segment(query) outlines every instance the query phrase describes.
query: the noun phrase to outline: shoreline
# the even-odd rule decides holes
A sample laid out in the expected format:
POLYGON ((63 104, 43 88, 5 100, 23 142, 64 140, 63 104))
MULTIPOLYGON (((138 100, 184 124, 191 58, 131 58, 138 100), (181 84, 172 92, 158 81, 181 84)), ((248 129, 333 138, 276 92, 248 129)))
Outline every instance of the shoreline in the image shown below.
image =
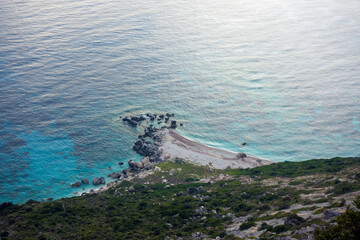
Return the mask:
POLYGON ((119 179, 114 179, 114 181, 109 182, 102 186, 87 191, 79 192, 79 195, 104 192, 110 188, 119 184, 125 180, 130 181, 137 177, 142 178, 156 173, 155 168, 158 163, 170 161, 176 161, 176 159, 181 159, 193 164, 208 166, 216 169, 237 168, 252 168, 271 164, 275 163, 269 160, 252 156, 240 157, 242 158, 237 157, 237 153, 221 149, 216 148, 199 143, 185 137, 176 132, 172 129, 168 128, 164 128, 155 133, 155 137, 162 140, 158 144, 158 152, 163 160, 159 162, 149 162, 149 157, 144 156, 140 162, 144 163, 146 162, 150 163, 151 167, 147 169, 143 168, 139 168, 135 165, 131 165, 125 170, 129 176, 122 175, 119 179))
POLYGON ((172 129, 161 129, 162 140, 159 149, 162 151, 161 155, 165 160, 174 160, 177 158, 181 158, 190 162, 202 165, 209 165, 213 167, 218 169, 235 168, 252 168, 265 165, 272 164, 273 162, 269 160, 257 157, 245 155, 245 157, 238 157, 237 155, 238 153, 216 148, 199 143, 185 137, 179 134, 172 129))
MULTIPOLYGON (((137 140, 134 143, 132 149, 140 155, 143 156, 141 160, 137 162, 130 160, 127 164, 130 166, 120 172, 115 172, 109 175, 114 175, 118 176, 111 181, 101 186, 95 186, 91 190, 79 191, 78 195, 96 193, 101 193, 125 180, 131 180, 137 177, 142 178, 155 173, 157 164, 163 162, 180 160, 189 162, 193 164, 207 166, 217 169, 236 168, 252 168, 271 164, 275 163, 269 160, 244 154, 229 151, 205 145, 187 138, 178 133, 174 130, 177 126, 177 122, 172 119, 170 126, 163 126, 156 128, 151 124, 145 127, 144 135, 139 135, 137 140)), ((175 115, 168 113, 163 115, 149 114, 144 114, 139 116, 125 117, 121 119, 130 126, 135 127, 150 119, 151 122, 157 120, 159 125, 163 120, 165 124, 175 115)))

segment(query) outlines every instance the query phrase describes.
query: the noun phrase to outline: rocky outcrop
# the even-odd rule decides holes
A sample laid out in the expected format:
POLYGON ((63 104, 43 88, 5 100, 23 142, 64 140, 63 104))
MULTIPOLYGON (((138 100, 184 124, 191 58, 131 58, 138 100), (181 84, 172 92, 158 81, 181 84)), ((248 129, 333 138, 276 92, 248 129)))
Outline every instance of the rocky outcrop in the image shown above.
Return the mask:
POLYGON ((130 168, 132 171, 136 171, 144 168, 144 163, 142 161, 136 162, 132 160, 131 159, 128 163, 130 168))
POLYGON ((106 182, 104 178, 105 177, 97 177, 93 178, 93 184, 96 185, 105 184, 106 182))
POLYGON ((144 168, 144 164, 140 161, 138 162, 136 162, 136 167, 139 169, 143 169, 144 168))
POLYGON ((142 162, 145 169, 149 168, 150 167, 151 169, 151 165, 149 157, 144 157, 141 159, 141 163, 142 162))
POLYGON ((141 155, 146 156, 153 156, 158 154, 159 148, 153 143, 146 141, 141 140, 137 140, 134 144, 132 149, 141 155))

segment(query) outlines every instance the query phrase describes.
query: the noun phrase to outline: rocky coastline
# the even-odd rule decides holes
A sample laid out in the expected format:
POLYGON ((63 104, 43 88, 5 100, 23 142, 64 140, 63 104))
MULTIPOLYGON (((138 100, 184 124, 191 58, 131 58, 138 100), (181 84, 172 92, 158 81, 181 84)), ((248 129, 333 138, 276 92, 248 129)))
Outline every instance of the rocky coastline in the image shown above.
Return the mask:
MULTIPOLYGON (((95 193, 103 192, 109 188, 118 184, 125 180, 130 180, 136 176, 141 175, 145 176, 153 173, 152 169, 159 163, 166 161, 173 161, 177 159, 181 159, 189 161, 196 164, 205 165, 214 168, 222 169, 229 168, 251 168, 271 164, 272 162, 266 159, 262 159, 257 157, 253 157, 241 152, 237 153, 214 148, 195 142, 182 136, 174 131, 179 125, 183 127, 183 123, 179 123, 174 119, 175 113, 156 114, 148 113, 132 116, 119 116, 122 122, 132 128, 143 129, 141 133, 134 142, 132 148, 135 152, 142 156, 141 160, 136 162, 130 159, 127 163, 128 168, 106 175, 112 180, 107 183, 104 177, 93 177, 92 184, 97 187, 81 194, 95 193)), ((83 179, 69 185, 74 188, 78 188, 85 184, 90 184, 89 179, 83 179)), ((119 162, 119 165, 124 165, 124 162, 119 162)), ((74 192, 75 196, 81 193, 74 192)))
MULTIPOLYGON (((96 187, 102 185, 104 185, 95 189, 91 189, 87 192, 80 193, 83 195, 93 193, 100 193, 106 191, 107 189, 120 183, 124 180, 129 180, 138 175, 147 175, 152 174, 152 170, 156 164, 165 161, 162 155, 162 151, 160 148, 163 138, 163 129, 174 129, 178 127, 177 121, 172 119, 175 115, 174 113, 157 114, 147 113, 142 115, 119 117, 123 123, 128 125, 131 127, 137 127, 141 125, 144 129, 143 133, 139 135, 133 144, 132 149, 137 153, 143 157, 140 161, 136 162, 130 159, 127 163, 129 167, 120 171, 114 172, 107 176, 113 180, 107 183, 104 177, 94 177, 92 180, 92 184, 96 187), (153 126, 157 124, 157 127, 153 126)), ((91 183, 88 179, 82 179, 69 185, 74 188, 80 188, 83 184, 87 185, 91 183)), ((124 165, 124 162, 119 162, 119 165, 124 165)), ((51 201, 48 199, 43 199, 43 201, 51 201)), ((73 193, 77 195, 78 191, 73 193)), ((182 122, 180 125, 183 126, 182 122)))

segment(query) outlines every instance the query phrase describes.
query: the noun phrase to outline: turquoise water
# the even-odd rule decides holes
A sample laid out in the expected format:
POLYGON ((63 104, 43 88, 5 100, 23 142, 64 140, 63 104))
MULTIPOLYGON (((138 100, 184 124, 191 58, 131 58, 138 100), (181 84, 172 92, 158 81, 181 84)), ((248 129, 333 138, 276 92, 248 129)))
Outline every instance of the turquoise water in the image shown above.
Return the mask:
POLYGON ((360 156, 360 2, 356 0, 334 1, 287 0, 191 1, 174 0, 166 1, 101 1, 95 0, 73 1, 68 0, 50 1, 16 1, 2 0, 0 7, 0 201, 24 202, 30 199, 54 198, 73 196, 73 192, 81 192, 82 188, 70 188, 69 184, 81 179, 102 176, 121 169, 117 162, 141 159, 131 149, 132 143, 138 134, 138 130, 122 124, 119 115, 132 115, 148 112, 158 113, 175 112, 177 120, 185 124, 177 131, 185 136, 202 143, 228 150, 239 151, 276 161, 297 161, 315 158, 328 158, 338 156, 360 156), (249 144, 241 149, 240 144, 245 141, 249 144))

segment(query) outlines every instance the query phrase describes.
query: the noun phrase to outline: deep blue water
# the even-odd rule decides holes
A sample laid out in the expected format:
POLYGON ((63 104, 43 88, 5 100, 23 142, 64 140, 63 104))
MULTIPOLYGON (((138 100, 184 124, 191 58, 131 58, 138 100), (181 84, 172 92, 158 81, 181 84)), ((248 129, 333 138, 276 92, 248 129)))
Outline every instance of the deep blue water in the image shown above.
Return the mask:
POLYGON ((138 134, 137 130, 122 124, 119 115, 132 115, 147 112, 174 112, 177 119, 185 124, 177 131, 190 138, 215 147, 237 151, 241 142, 248 141, 248 146, 240 151, 275 161, 297 161, 315 158, 328 158, 338 156, 360 156, 360 2, 356 0, 290 0, 188 1, 180 0, 158 1, 86 0, 82 1, 62 0, 57 1, 33 0, 24 1, 2 0, 0 4, 0 201, 24 202, 31 199, 72 196, 77 189, 70 188, 69 184, 79 179, 106 175, 121 168, 117 162, 141 159, 131 149, 132 143, 138 134))

